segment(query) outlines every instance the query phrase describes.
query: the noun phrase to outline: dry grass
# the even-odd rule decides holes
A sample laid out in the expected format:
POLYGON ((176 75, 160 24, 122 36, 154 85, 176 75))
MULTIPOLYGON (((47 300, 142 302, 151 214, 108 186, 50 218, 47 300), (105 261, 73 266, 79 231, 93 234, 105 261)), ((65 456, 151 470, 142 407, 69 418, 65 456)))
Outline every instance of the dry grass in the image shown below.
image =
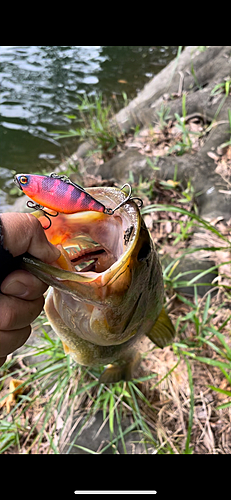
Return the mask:
MULTIPOLYGON (((118 453, 118 436, 123 445, 123 452, 126 452, 125 436, 127 431, 121 427, 124 418, 128 419, 131 430, 139 429, 141 444, 147 443, 141 449, 135 441, 130 452, 174 454, 190 453, 199 454, 226 454, 231 452, 231 356, 230 317, 230 223, 219 219, 210 222, 218 234, 203 228, 203 233, 195 233, 195 221, 189 216, 195 208, 195 198, 190 182, 185 190, 175 177, 171 183, 141 180, 138 186, 134 186, 135 193, 143 199, 146 206, 153 202, 163 205, 163 212, 152 211, 144 217, 160 254, 170 253, 173 258, 179 257, 200 236, 200 245, 204 246, 203 237, 210 246, 226 246, 225 250, 214 251, 211 256, 218 266, 217 293, 213 297, 208 293, 203 297, 199 297, 196 286, 194 296, 183 296, 178 293, 171 276, 171 268, 165 276, 166 292, 166 307, 176 327, 176 342, 162 350, 156 348, 148 341, 139 372, 134 383, 122 383, 108 386, 98 385, 97 380, 98 373, 73 365, 69 358, 64 356, 60 342, 47 334, 49 327, 43 326, 44 316, 34 323, 34 333, 42 332, 41 346, 27 347, 9 359, 2 371, 0 422, 2 453, 55 453, 66 452, 76 430, 79 426, 83 429, 90 425, 90 419, 100 408, 104 413, 104 420, 98 432, 99 437, 104 427, 109 426, 108 440, 100 443, 95 453, 105 453, 110 445, 114 447, 114 452, 118 453), (11 378, 23 379, 23 392, 12 399, 9 414, 5 404, 11 378), (47 356, 46 360, 27 363, 28 354, 42 354, 47 356), (164 206, 170 204, 180 208, 178 212, 165 211, 164 206), (182 207, 187 213, 179 212, 182 207)), ((175 147, 182 137, 176 123, 171 123, 168 128, 155 127, 144 131, 136 137, 128 137, 125 146, 137 148, 146 155, 169 154, 169 150, 175 147)), ((200 119, 194 118, 186 124, 192 132, 203 133, 200 119)), ((198 148, 203 138, 194 134, 191 141, 191 153, 198 148)), ((85 185, 101 183, 101 179, 87 176, 85 185)), ((224 164, 220 155, 220 174, 225 177, 224 164)), ((204 258, 209 256, 205 249, 204 258)))

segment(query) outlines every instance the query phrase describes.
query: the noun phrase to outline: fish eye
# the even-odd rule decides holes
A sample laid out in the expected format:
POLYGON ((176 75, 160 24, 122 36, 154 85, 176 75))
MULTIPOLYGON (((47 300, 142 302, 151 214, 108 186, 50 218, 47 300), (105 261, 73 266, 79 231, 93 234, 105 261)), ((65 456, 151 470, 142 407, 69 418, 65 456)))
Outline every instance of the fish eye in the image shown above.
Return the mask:
POLYGON ((137 258, 138 261, 140 262, 144 260, 147 260, 149 256, 151 251, 151 247, 149 242, 145 242, 142 246, 138 253, 137 258))
POLYGON ((21 184, 25 185, 27 184, 29 180, 27 176, 23 175, 19 177, 19 180, 21 184))

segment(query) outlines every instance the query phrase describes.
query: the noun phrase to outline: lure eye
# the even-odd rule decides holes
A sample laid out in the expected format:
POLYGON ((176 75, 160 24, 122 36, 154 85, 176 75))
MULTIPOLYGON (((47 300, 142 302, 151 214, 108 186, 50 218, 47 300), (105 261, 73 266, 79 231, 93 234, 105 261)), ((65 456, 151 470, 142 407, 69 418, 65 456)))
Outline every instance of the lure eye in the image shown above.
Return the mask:
POLYGON ((23 175, 24 176, 20 176, 19 181, 21 184, 26 185, 29 181, 28 177, 23 175))

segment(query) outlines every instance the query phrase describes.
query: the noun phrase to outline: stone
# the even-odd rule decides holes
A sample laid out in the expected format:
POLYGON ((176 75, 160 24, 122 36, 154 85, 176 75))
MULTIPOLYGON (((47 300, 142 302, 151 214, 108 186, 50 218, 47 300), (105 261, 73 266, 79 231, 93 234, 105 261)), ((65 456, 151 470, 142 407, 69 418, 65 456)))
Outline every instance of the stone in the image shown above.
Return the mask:
MULTIPOLYGON (((108 421, 104 425, 102 411, 98 411, 96 414, 90 417, 87 414, 83 415, 80 421, 69 438, 69 443, 64 445, 63 449, 61 451, 62 453, 79 454, 88 454, 92 451, 99 454, 102 449, 108 445, 110 446, 101 454, 114 454, 116 449, 116 453, 123 454, 125 453, 122 442, 119 438, 119 431, 117 422, 114 422, 114 435, 110 439, 110 431, 108 421), (118 442, 114 448, 113 444, 109 445, 110 441, 112 441, 118 436, 118 442), (87 422, 83 425, 84 420, 87 422)), ((151 454, 155 453, 155 448, 149 444, 146 446, 141 441, 140 433, 136 430, 124 434, 124 440, 127 454, 151 454)), ((123 431, 131 425, 131 421, 128 417, 124 417, 121 422, 122 429, 123 431)), ((74 421, 73 426, 74 428, 75 422, 74 421)))

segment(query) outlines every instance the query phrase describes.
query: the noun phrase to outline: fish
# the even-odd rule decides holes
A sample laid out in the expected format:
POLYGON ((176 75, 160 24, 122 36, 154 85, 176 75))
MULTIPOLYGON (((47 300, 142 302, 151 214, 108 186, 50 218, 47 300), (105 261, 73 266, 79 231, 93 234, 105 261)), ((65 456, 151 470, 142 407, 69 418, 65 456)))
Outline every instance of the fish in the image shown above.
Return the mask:
MULTIPOLYGON (((59 213, 46 232, 47 239, 60 250, 61 254, 57 261, 49 265, 31 256, 24 256, 22 267, 36 276, 50 286, 45 303, 45 313, 53 329, 62 341, 65 353, 70 355, 78 364, 90 367, 105 367, 99 378, 99 383, 113 383, 123 380, 132 380, 140 363, 143 343, 147 337, 161 349, 172 342, 175 334, 175 329, 163 306, 164 300, 164 288, 162 270, 158 255, 150 234, 141 215, 138 204, 121 190, 115 187, 93 187, 88 189, 89 194, 105 206, 111 206, 114 212, 110 215, 100 211, 84 211, 71 214, 59 213)), ((44 216, 42 211, 33 212, 43 226, 44 216)))

